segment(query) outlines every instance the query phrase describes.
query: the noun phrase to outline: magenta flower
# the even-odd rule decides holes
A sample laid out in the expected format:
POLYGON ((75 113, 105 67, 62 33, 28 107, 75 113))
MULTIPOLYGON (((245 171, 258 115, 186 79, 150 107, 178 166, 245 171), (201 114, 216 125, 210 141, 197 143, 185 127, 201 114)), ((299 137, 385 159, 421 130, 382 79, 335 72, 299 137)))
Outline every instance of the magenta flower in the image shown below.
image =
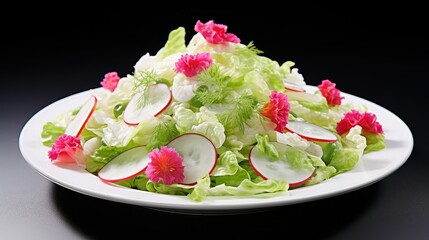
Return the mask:
POLYGON ((190 78, 195 76, 202 71, 210 67, 212 63, 212 60, 209 53, 201 53, 194 55, 186 54, 182 55, 179 60, 175 63, 176 69, 175 67, 175 71, 179 73, 183 73, 185 76, 190 78))
POLYGON ((347 132, 353 127, 357 125, 361 126, 362 128, 363 133, 374 133, 383 134, 383 130, 382 127, 378 121, 377 123, 377 116, 372 113, 364 112, 366 113, 360 113, 360 112, 356 110, 352 110, 352 111, 346 113, 341 120, 337 124, 336 130, 338 134, 342 135, 342 134, 347 132))
POLYGON ((102 82, 100 82, 101 86, 110 91, 113 92, 116 88, 119 82, 120 78, 117 73, 118 72, 109 72, 104 75, 104 78, 102 82))
POLYGON ((155 149, 148 154, 151 160, 148 165, 145 171, 146 175, 151 181, 156 182, 163 181, 164 184, 169 185, 182 182, 184 179, 184 173, 183 158, 176 152, 174 148, 169 148, 165 146, 161 146, 161 150, 155 149))
POLYGON ((212 19, 206 23, 202 23, 199 19, 194 28, 195 31, 201 33, 206 40, 208 42, 214 44, 221 44, 229 42, 235 43, 239 43, 240 39, 235 35, 231 33, 226 33, 227 31, 227 26, 222 24, 215 24, 212 19))
POLYGON ((336 88, 336 84, 331 82, 330 80, 323 80, 321 84, 317 86, 323 96, 326 98, 328 104, 332 106, 339 105, 341 105, 341 101, 345 98, 340 96, 341 92, 336 88))
POLYGON ((273 91, 272 92, 270 96, 270 102, 268 102, 262 107, 261 111, 261 115, 262 115, 268 118, 274 123, 276 124, 276 128, 273 130, 283 133, 286 125, 288 122, 288 117, 290 109, 290 105, 288 101, 287 95, 281 92, 273 91))
POLYGON ((57 138, 48 154, 48 155, 52 162, 74 163, 75 161, 79 165, 84 165, 85 159, 83 154, 83 150, 80 139, 76 137, 69 135, 63 134, 57 138))

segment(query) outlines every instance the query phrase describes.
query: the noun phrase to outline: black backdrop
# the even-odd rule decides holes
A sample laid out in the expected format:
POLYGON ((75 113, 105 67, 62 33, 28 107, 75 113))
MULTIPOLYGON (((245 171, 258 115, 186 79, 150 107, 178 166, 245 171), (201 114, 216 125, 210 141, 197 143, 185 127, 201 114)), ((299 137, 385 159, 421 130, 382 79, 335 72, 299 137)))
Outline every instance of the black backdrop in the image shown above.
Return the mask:
POLYGON ((146 52, 154 54, 163 46, 170 31, 180 26, 186 27, 188 41, 194 33, 193 27, 197 20, 205 22, 209 20, 228 25, 228 31, 238 35, 243 43, 253 42, 267 56, 281 63, 287 60, 294 61, 308 84, 315 85, 325 78, 335 82, 340 90, 368 99, 390 110, 404 120, 413 132, 415 143, 410 159, 396 172, 382 181, 361 190, 329 199, 286 207, 275 211, 245 215, 216 217, 186 216, 163 213, 105 201, 82 195, 58 186, 54 187, 54 199, 67 222, 84 235, 94 238, 110 235, 112 230, 105 232, 98 230, 107 224, 97 223, 93 214, 84 215, 84 221, 76 212, 80 209, 98 214, 108 207, 114 217, 133 216, 137 221, 110 223, 106 225, 132 228, 129 233, 138 233, 139 221, 147 221, 143 215, 153 218, 168 218, 168 225, 183 236, 191 233, 194 225, 208 230, 223 222, 223 228, 241 232, 243 237, 255 236, 252 229, 258 229, 255 234, 273 231, 285 232, 288 227, 292 229, 307 227, 309 237, 335 239, 404 239, 422 239, 429 233, 426 228, 429 217, 429 193, 427 189, 428 178, 425 169, 429 166, 424 153, 427 130, 425 114, 427 107, 425 84, 427 77, 429 47, 426 35, 428 21, 423 8, 410 2, 377 7, 359 2, 349 2, 342 4, 285 2, 280 5, 272 4, 247 4, 231 8, 229 3, 200 3, 196 5, 189 3, 160 3, 150 6, 141 1, 139 4, 105 4, 95 7, 71 4, 57 5, 23 4, 12 9, 4 8, 1 18, 2 33, 0 78, 3 85, 0 89, 0 106, 4 115, 1 122, 5 123, 18 132, 28 118, 45 106, 63 97, 98 86, 104 74, 109 71, 116 71, 122 76, 131 72, 134 64, 146 52), (72 206, 60 202, 78 202, 72 206))

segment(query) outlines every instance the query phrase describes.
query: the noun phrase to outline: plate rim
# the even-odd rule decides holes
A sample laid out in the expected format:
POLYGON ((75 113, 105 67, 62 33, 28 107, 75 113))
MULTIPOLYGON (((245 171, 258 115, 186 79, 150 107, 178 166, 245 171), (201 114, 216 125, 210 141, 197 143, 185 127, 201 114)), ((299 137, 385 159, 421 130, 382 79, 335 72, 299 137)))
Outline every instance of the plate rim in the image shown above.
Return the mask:
MULTIPOLYGON (((346 100, 353 100, 363 104, 368 107, 381 110, 383 113, 388 115, 401 125, 400 129, 406 133, 405 149, 399 161, 380 174, 367 180, 356 183, 350 187, 335 189, 320 194, 306 195, 288 198, 290 193, 298 192, 310 188, 316 188, 333 181, 338 181, 339 177, 352 173, 354 169, 348 172, 343 173, 318 184, 301 188, 270 194, 263 194, 259 196, 241 197, 209 197, 201 202, 195 202, 185 196, 170 195, 157 193, 153 193, 135 189, 123 188, 113 186, 100 182, 100 190, 96 191, 83 184, 73 184, 58 176, 54 176, 33 157, 29 154, 28 135, 33 136, 33 142, 37 138, 40 143, 35 149, 42 150, 49 149, 42 145, 40 139, 40 134, 29 133, 42 118, 50 112, 62 112, 57 109, 53 109, 58 105, 63 105, 81 96, 99 91, 103 88, 95 88, 73 94, 55 101, 49 104, 37 112, 26 122, 19 135, 19 149, 26 162, 41 175, 52 182, 68 189, 90 196, 106 200, 141 206, 160 210, 191 213, 217 211, 229 212, 242 211, 249 211, 262 208, 265 209, 312 201, 331 197, 357 190, 377 182, 385 178, 400 168, 409 159, 414 147, 414 140, 412 132, 406 123, 394 113, 378 104, 349 93, 343 92, 342 93, 346 100), (137 194, 124 194, 122 190, 139 192, 137 194), (143 198, 134 198, 134 196, 138 196, 143 198), (105 188, 110 187, 110 191, 105 188), (148 196, 152 201, 148 201, 148 196)), ((76 174, 82 173, 94 178, 98 177, 84 170, 74 169, 76 174)), ((378 155, 389 150, 389 147, 386 142, 386 148, 376 153, 368 153, 378 155)), ((316 86, 308 85, 305 88, 310 91, 315 90, 316 86)), ((48 163, 52 165, 48 159, 46 153, 46 159, 48 163)), ((361 160, 366 159, 366 155, 361 160)), ((388 140, 386 133, 386 141, 388 140)))

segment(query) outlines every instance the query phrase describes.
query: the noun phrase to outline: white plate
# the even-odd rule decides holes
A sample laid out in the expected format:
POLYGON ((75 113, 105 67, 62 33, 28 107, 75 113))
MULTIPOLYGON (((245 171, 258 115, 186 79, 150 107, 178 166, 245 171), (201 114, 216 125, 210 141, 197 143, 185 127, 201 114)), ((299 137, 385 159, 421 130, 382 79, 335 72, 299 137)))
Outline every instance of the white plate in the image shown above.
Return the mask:
MULTIPOLYGON (((75 191, 91 196, 107 200, 136 205, 163 211, 169 211, 192 214, 234 214, 240 212, 259 211, 282 206, 316 200, 350 192, 377 182, 392 173, 404 164, 412 152, 413 144, 413 136, 407 125, 392 112, 374 103, 350 94, 342 93, 347 102, 362 103, 366 105, 369 111, 376 114, 378 121, 382 124, 385 135, 386 148, 380 151, 366 154, 353 170, 341 174, 316 185, 291 190, 279 193, 248 197, 209 197, 202 202, 195 202, 184 196, 167 195, 119 187, 101 182, 99 178, 77 167, 60 167, 51 163, 47 155, 49 149, 41 144, 40 134, 43 126, 46 122, 55 120, 58 115, 67 110, 82 104, 82 100, 89 98, 91 92, 100 90, 96 89, 75 94, 55 102, 42 109, 27 122, 20 135, 19 144, 22 154, 28 163, 43 176, 55 183, 75 191)), ((307 91, 315 91, 315 86, 308 86, 307 91)))

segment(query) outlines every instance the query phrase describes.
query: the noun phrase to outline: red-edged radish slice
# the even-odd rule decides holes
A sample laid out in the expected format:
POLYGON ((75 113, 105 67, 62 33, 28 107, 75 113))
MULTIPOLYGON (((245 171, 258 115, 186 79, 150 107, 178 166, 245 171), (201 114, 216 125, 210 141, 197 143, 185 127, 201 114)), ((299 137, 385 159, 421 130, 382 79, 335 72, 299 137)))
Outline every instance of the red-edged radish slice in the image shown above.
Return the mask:
POLYGON ((184 173, 184 179, 182 184, 191 185, 196 184, 198 180, 206 175, 211 173, 214 169, 216 165, 218 155, 215 147, 213 143, 206 137, 202 135, 195 133, 187 133, 174 138, 171 142, 166 145, 175 149, 183 159, 184 173))
POLYGON ((169 87, 165 84, 155 84, 148 87, 148 96, 146 104, 142 107, 138 105, 140 105, 140 99, 145 96, 142 96, 143 92, 135 94, 131 99, 124 111, 123 116, 124 122, 130 125, 137 125, 142 122, 146 121, 155 117, 165 110, 168 107, 172 100, 172 95, 169 87))
POLYGON ((82 106, 78 113, 76 115, 70 122, 66 128, 65 130, 65 134, 77 137, 80 135, 95 109, 98 101, 96 97, 95 96, 91 96, 82 106))
POLYGON ((109 162, 98 172, 98 176, 102 181, 111 182, 117 182, 127 180, 132 178, 144 172, 150 160, 146 146, 140 146, 128 150, 120 154, 113 159, 109 162))
POLYGON ((294 133, 300 136, 305 139, 313 141, 324 142, 335 142, 338 140, 336 135, 328 130, 324 128, 314 124, 303 121, 291 121, 287 123, 286 127, 285 127, 287 131, 294 133))
POLYGON ((303 87, 293 83, 289 82, 283 81, 285 89, 290 91, 299 92, 306 92, 306 91, 303 87))
MULTIPOLYGON (((249 153, 249 161, 251 166, 256 173, 266 180, 269 179, 286 180, 290 187, 294 187, 299 186, 310 180, 314 173, 315 168, 312 165, 311 168, 305 169, 296 169, 292 167, 290 163, 286 160, 279 159, 275 160, 270 159, 268 155, 259 152, 258 148, 253 146, 249 153)), ((270 142, 280 151, 284 151, 288 146, 287 145, 275 142, 270 142)))

